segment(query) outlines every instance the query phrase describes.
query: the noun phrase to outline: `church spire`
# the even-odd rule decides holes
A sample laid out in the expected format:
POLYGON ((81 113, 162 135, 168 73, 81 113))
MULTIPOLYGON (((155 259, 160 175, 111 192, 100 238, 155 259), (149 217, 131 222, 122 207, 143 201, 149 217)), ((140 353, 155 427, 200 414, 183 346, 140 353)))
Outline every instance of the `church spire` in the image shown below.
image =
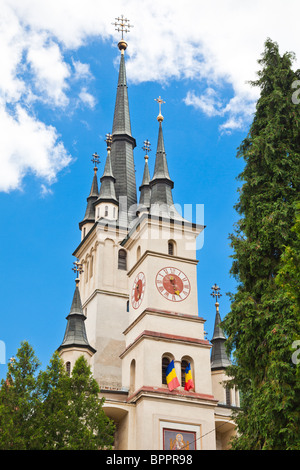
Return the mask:
MULTIPOLYGON (((62 353, 62 350, 68 349, 74 347, 90 351, 93 355, 96 351, 89 343, 87 337, 84 322, 86 318, 83 312, 80 294, 79 289, 79 280, 78 275, 75 280, 76 285, 73 297, 73 299, 69 315, 66 317, 67 321, 67 325, 63 341, 62 342, 58 349, 58 352, 62 353)), ((73 271, 78 274, 83 272, 81 264, 78 261, 74 263, 73 271)))
POLYGON ((141 148, 146 152, 144 159, 145 157, 145 162, 144 169, 143 178, 141 186, 139 187, 140 193, 140 197, 139 204, 140 208, 139 212, 145 211, 149 210, 150 206, 151 193, 150 184, 150 175, 148 163, 148 157, 149 159, 148 153, 151 151, 150 146, 151 145, 149 141, 145 139, 144 144, 145 145, 141 148))
POLYGON ((159 104, 159 115, 156 117, 159 123, 159 127, 157 147, 155 164, 153 177, 150 182, 151 192, 151 206, 155 204, 164 205, 170 207, 174 205, 172 194, 172 189, 174 185, 173 181, 170 179, 166 156, 164 142, 162 126, 163 119, 164 119, 161 113, 161 104, 165 102, 160 97, 156 100, 159 104))
POLYGON ((227 355, 225 347, 226 338, 220 325, 221 323, 221 319, 219 311, 219 305, 218 298, 223 294, 220 294, 220 288, 215 284, 212 288, 213 292, 210 294, 217 299, 215 304, 216 308, 216 312, 214 330, 213 337, 211 340, 212 345, 211 358, 211 369, 214 370, 224 369, 230 365, 231 365, 231 362, 227 355))
POLYGON ((101 202, 112 202, 115 204, 119 204, 116 197, 115 186, 115 178, 112 171, 111 160, 110 153, 111 155, 111 146, 112 138, 111 134, 106 134, 107 152, 107 157, 102 177, 100 178, 101 184, 100 189, 99 196, 95 204, 96 205, 101 202))
POLYGON ((89 195, 87 199, 87 206, 84 218, 79 224, 79 228, 81 229, 85 224, 90 223, 94 223, 95 221, 95 209, 94 204, 98 197, 99 193, 98 189, 97 174, 97 170, 98 170, 97 166, 99 163, 99 157, 96 152, 93 155, 93 159, 91 160, 94 164, 94 174, 92 182, 91 189, 89 195))
POLYGON ((136 142, 131 133, 131 127, 127 86, 125 62, 125 52, 127 45, 123 37, 123 32, 128 32, 132 26, 127 18, 121 17, 116 18, 115 26, 117 31, 122 31, 122 39, 119 41, 118 46, 121 53, 118 82, 113 122, 112 134, 111 163, 112 169, 115 179, 115 187, 116 195, 121 207, 121 211, 128 212, 129 208, 137 203, 137 197, 135 173, 133 150, 136 146, 136 142))

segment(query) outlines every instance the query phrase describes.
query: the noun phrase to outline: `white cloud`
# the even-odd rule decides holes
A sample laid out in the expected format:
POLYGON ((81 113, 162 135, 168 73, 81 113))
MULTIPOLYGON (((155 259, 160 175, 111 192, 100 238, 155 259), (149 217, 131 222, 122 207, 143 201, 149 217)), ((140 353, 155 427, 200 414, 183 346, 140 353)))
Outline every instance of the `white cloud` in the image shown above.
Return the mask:
POLYGON ((83 87, 80 92, 79 95, 80 100, 85 104, 89 106, 90 108, 94 108, 96 101, 94 97, 88 92, 87 91, 86 87, 83 87))
POLYGON ((7 192, 17 189, 22 189, 22 180, 26 174, 31 173, 45 181, 48 185, 56 181, 56 176, 59 171, 70 163, 71 159, 59 138, 56 130, 53 126, 48 126, 29 115, 21 106, 17 105, 14 115, 10 113, 2 106, 0 106, 0 126, 5 131, 1 134, 0 145, 1 170, 0 173, 0 190, 7 192))
POLYGON ((72 63, 75 71, 74 79, 78 80, 85 79, 90 79, 94 78, 90 70, 90 68, 89 64, 83 63, 79 61, 72 59, 72 63))
POLYGON ((60 106, 64 107, 68 105, 69 101, 65 92, 68 88, 68 85, 66 81, 70 76, 69 66, 63 61, 62 55, 58 44, 51 42, 47 44, 40 42, 41 38, 40 35, 35 35, 34 40, 31 36, 31 41, 28 47, 27 58, 28 63, 33 73, 35 87, 38 92, 41 99, 56 106, 60 106))

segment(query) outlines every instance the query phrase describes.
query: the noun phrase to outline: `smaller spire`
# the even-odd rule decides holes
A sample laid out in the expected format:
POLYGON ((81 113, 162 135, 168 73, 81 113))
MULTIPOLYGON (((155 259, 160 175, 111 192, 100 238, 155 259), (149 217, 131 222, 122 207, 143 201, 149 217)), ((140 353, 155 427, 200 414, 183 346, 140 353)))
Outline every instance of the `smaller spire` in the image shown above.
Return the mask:
POLYGON ((83 271, 81 263, 80 264, 78 260, 72 264, 75 266, 71 269, 76 273, 75 285, 76 284, 71 307, 69 314, 66 318, 67 320, 67 325, 63 341, 62 342, 58 349, 59 352, 63 350, 63 349, 75 347, 78 348, 87 349, 94 354, 96 351, 89 343, 87 337, 84 322, 86 318, 83 312, 80 294, 79 289, 79 284, 80 280, 77 274, 81 274, 83 271))
POLYGON ((99 194, 97 177, 97 173, 98 169, 97 166, 99 163, 99 157, 96 152, 95 152, 91 161, 94 163, 94 174, 92 182, 91 189, 89 195, 87 199, 87 206, 84 218, 79 224, 79 228, 81 229, 84 224, 89 223, 94 223, 95 221, 95 211, 94 204, 95 202, 98 198, 99 194))
POLYGON ((226 352, 225 346, 226 338, 220 325, 221 323, 221 319, 219 311, 219 305, 218 298, 222 296, 220 293, 220 287, 215 283, 212 287, 213 292, 211 294, 216 300, 215 304, 216 312, 213 337, 211 340, 212 345, 211 360, 211 369, 213 370, 224 369, 232 364, 226 352))
POLYGON ((144 145, 142 148, 145 152, 145 158, 144 156, 145 161, 143 177, 142 184, 139 188, 139 189, 141 193, 139 202, 140 208, 139 212, 145 211, 146 210, 148 211, 150 207, 151 192, 150 185, 150 174, 149 170, 148 161, 149 157, 148 154, 151 150, 150 145, 151 147, 151 145, 148 139, 144 141, 144 145))
POLYGON ((119 204, 116 197, 115 186, 115 179, 112 171, 111 158, 110 158, 112 139, 112 134, 106 134, 106 138, 105 142, 107 143, 107 157, 102 177, 100 178, 101 184, 98 200, 95 202, 95 206, 101 202, 112 202, 115 204, 119 204))
POLYGON ((174 213, 173 208, 174 204, 173 200, 172 191, 174 184, 170 178, 166 156, 163 134, 162 125, 163 117, 161 113, 161 104, 165 102, 160 97, 155 100, 159 105, 159 113, 157 117, 159 123, 159 127, 156 156, 153 177, 150 182, 151 194, 151 211, 155 213, 156 207, 159 207, 159 213, 163 212, 167 217, 170 216, 170 208, 174 213))

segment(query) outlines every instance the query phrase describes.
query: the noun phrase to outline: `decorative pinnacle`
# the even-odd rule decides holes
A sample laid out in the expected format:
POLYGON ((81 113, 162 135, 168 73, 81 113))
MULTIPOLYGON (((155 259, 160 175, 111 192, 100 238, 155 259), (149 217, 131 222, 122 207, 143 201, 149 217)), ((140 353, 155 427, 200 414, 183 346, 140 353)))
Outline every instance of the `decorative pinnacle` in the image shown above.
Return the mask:
POLYGON ((121 15, 121 17, 115 18, 116 22, 111 24, 115 26, 115 30, 122 33, 122 37, 120 43, 119 41, 118 46, 122 54, 123 54, 127 47, 127 44, 124 39, 124 32, 126 33, 130 32, 130 28, 134 26, 129 23, 130 19, 124 18, 124 15, 121 15))
POLYGON ((215 305, 218 311, 219 304, 218 299, 218 298, 222 296, 219 291, 220 291, 220 287, 215 283, 212 287, 213 293, 212 291, 211 296, 215 297, 216 298, 216 302, 215 305))
POLYGON ((151 143, 147 140, 144 141, 144 146, 142 148, 145 152, 146 153, 144 158, 146 159, 144 160, 148 160, 148 158, 149 158, 147 153, 151 151, 151 147, 150 149, 151 143))
POLYGON ((94 164, 94 171, 96 172, 98 170, 97 166, 100 162, 99 158, 100 160, 100 158, 98 154, 97 153, 96 151, 92 156, 93 156, 93 159, 91 160, 94 164))
POLYGON ((106 138, 105 141, 107 144, 107 150, 109 151, 111 150, 112 138, 112 134, 108 134, 110 133, 106 134, 106 138))
POLYGON ((157 120, 160 122, 162 122, 164 118, 163 117, 161 113, 161 104, 164 103, 165 103, 165 100, 164 102, 160 96, 156 99, 154 99, 157 103, 158 101, 159 107, 159 115, 157 116, 157 120))
POLYGON ((80 274, 84 272, 82 268, 82 265, 78 260, 72 264, 74 264, 74 267, 72 269, 77 276, 75 280, 76 283, 80 282, 79 281, 78 273, 80 274))

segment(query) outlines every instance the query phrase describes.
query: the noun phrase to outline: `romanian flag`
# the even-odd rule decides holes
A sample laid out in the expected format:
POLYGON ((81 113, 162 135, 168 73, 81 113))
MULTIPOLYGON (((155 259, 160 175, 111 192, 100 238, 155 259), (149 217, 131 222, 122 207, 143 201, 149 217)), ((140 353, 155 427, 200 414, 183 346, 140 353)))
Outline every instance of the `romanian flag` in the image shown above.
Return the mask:
POLYGON ((173 359, 169 364, 166 370, 166 379, 169 390, 171 391, 180 386, 180 384, 176 374, 174 363, 173 359))
POLYGON ((189 363, 185 370, 185 385, 184 389, 188 391, 194 388, 194 385, 192 377, 190 363, 189 363))

